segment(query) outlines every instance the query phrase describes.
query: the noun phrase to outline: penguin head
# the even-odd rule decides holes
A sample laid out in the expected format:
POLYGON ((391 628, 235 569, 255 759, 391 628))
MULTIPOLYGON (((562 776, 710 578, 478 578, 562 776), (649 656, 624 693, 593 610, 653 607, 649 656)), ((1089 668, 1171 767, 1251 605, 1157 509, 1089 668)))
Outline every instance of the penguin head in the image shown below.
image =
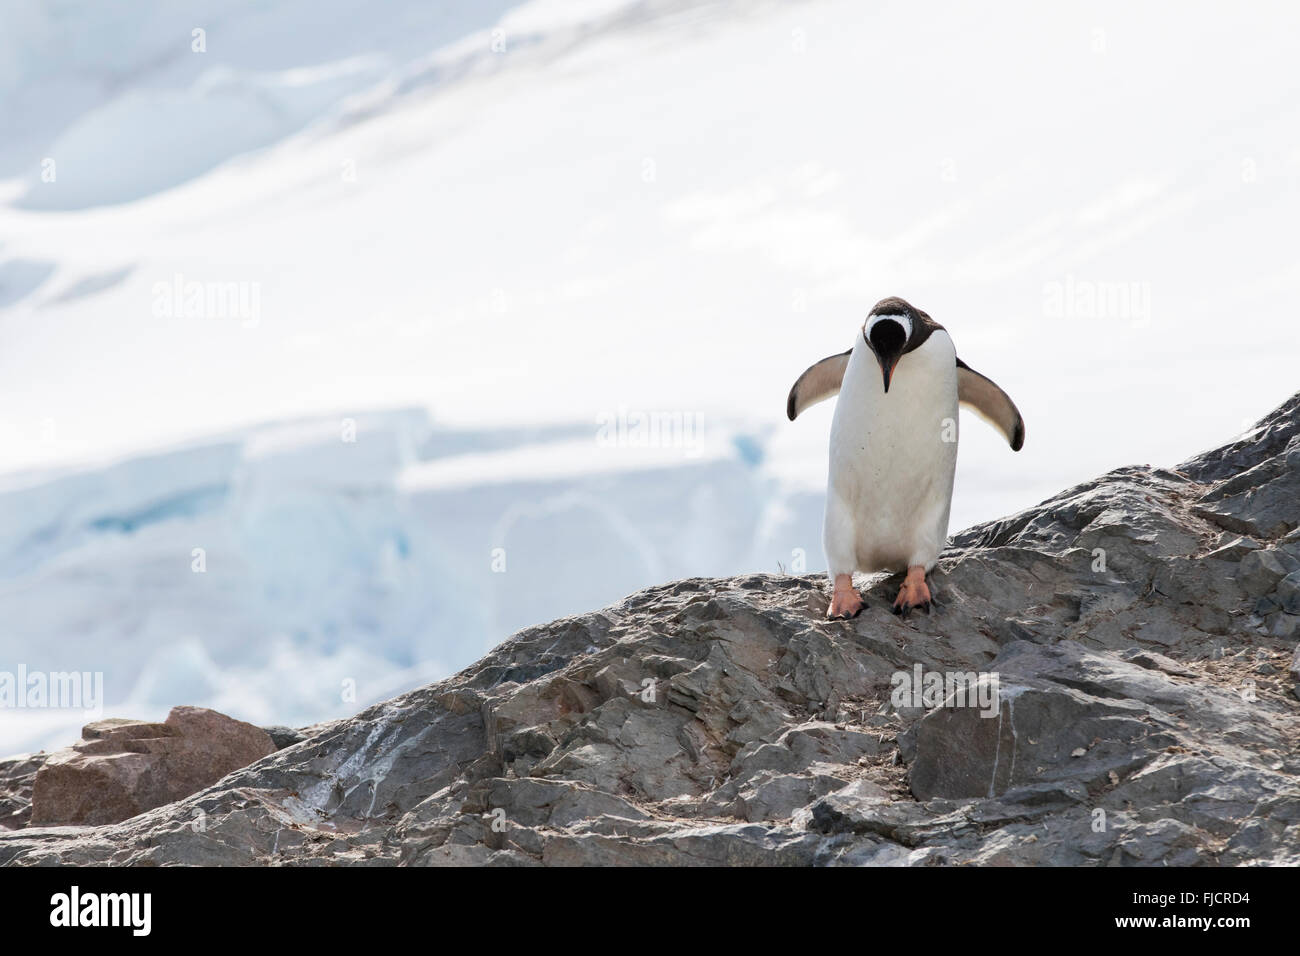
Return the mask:
POLYGON ((908 349, 919 322, 915 320, 916 312, 909 304, 899 298, 888 298, 877 304, 864 322, 862 332, 864 341, 874 354, 881 368, 884 390, 887 394, 897 362, 908 349))

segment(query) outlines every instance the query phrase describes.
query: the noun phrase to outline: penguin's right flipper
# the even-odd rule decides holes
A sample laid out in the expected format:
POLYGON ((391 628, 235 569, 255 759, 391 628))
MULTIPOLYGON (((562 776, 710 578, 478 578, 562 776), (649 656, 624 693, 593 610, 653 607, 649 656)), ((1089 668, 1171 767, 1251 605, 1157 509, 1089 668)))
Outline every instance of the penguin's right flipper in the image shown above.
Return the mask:
POLYGON ((966 405, 1001 431, 1014 451, 1019 451, 1023 446, 1025 434, 1024 422, 1016 406, 1007 394, 991 380, 972 369, 959 358, 956 361, 958 373, 958 392, 959 402, 966 405))
POLYGON ((835 396, 839 393, 852 349, 843 353, 828 357, 809 367, 795 382, 789 394, 787 402, 787 417, 793 422, 799 414, 812 405, 835 396))

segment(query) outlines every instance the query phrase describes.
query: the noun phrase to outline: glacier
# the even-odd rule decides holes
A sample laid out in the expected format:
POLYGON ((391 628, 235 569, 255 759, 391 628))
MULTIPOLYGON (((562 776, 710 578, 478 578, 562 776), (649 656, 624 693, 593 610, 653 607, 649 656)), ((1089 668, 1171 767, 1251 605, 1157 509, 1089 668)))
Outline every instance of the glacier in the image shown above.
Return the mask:
MULTIPOLYGON (((614 448, 597 441, 598 425, 477 430, 436 426, 422 408, 270 424, 98 469, 9 481, 0 491, 0 525, 7 529, 0 559, 0 660, 45 673, 76 669, 105 675, 105 713, 160 718, 180 699, 254 721, 300 725, 352 714, 361 707, 452 672, 519 628, 607 603, 650 582, 708 573, 713 567, 776 567, 808 561, 821 510, 819 494, 781 487, 760 465, 761 439, 719 424, 691 448, 614 448)), ((75 732, 84 715, 75 711, 10 711, 0 722, 0 750, 53 746, 75 732)))

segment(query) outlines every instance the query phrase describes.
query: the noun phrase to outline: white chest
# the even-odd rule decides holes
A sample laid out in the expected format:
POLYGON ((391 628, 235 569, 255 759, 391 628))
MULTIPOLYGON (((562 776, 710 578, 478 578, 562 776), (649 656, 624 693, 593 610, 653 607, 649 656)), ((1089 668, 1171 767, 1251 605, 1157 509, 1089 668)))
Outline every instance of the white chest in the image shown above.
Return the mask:
POLYGON ((958 442, 958 389, 955 348, 945 331, 934 331, 922 346, 902 356, 894 372, 889 392, 885 393, 878 363, 864 341, 856 345, 845 374, 832 422, 828 493, 845 507, 854 525, 859 567, 894 565, 918 549, 937 552, 946 537, 958 442))

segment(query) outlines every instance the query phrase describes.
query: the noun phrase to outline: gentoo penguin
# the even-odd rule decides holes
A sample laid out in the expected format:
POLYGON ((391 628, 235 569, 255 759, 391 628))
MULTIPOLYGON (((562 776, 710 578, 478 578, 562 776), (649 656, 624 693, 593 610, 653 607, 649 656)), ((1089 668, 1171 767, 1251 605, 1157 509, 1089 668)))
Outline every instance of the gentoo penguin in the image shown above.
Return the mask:
POLYGON ((967 405, 999 429, 1016 452, 1023 446, 1025 427, 1018 409, 1002 388, 961 361, 945 328, 901 298, 882 299, 870 312, 849 350, 812 365, 797 379, 788 396, 787 415, 792 422, 807 407, 839 394, 831 429, 828 484, 823 539, 833 593, 827 617, 854 618, 865 604, 851 582, 853 571, 907 571, 892 610, 902 616, 915 607, 930 611, 931 595, 925 576, 933 568, 946 541, 956 463, 958 403, 967 405))

